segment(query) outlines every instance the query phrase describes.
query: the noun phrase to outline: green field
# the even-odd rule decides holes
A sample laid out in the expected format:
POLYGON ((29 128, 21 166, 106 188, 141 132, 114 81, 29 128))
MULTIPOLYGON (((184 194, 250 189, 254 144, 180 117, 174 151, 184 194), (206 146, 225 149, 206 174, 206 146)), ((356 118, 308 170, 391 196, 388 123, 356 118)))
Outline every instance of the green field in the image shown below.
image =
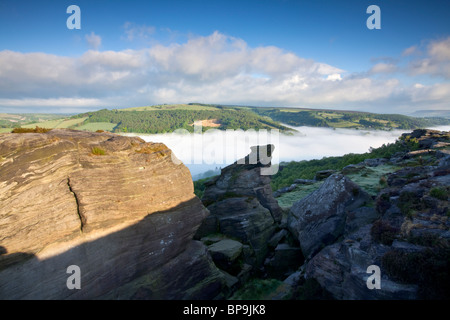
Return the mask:
POLYGON ((90 131, 94 131, 94 132, 98 130, 109 131, 111 131, 118 125, 114 123, 102 122, 97 122, 95 123, 88 123, 83 125, 76 128, 77 130, 90 131))
POLYGON ((330 127, 339 128, 354 128, 359 127, 361 126, 357 123, 346 121, 339 121, 341 122, 333 123, 329 123, 330 127))
POLYGON ((44 128, 50 128, 54 129, 59 128, 70 128, 74 126, 83 122, 87 118, 79 118, 75 119, 65 118, 63 119, 51 120, 47 121, 22 125, 23 128, 35 128, 36 126, 44 128))

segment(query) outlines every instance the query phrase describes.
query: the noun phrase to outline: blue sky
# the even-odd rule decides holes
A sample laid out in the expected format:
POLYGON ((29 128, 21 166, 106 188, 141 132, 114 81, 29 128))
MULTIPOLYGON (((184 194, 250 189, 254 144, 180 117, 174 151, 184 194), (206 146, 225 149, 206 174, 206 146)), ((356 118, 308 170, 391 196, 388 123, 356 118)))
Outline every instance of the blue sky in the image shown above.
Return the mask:
POLYGON ((421 1, 385 0, 318 0, 312 1, 290 0, 272 0, 148 1, 99 0, 43 1, 0 0, 0 112, 79 112, 104 108, 139 106, 164 103, 182 103, 193 102, 271 106, 330 108, 406 114, 419 110, 450 109, 450 21, 448 17, 450 2, 446 0, 421 1), (81 30, 70 30, 66 27, 67 7, 74 4, 81 8, 81 30), (370 30, 366 27, 367 7, 374 4, 381 8, 381 30, 370 30))

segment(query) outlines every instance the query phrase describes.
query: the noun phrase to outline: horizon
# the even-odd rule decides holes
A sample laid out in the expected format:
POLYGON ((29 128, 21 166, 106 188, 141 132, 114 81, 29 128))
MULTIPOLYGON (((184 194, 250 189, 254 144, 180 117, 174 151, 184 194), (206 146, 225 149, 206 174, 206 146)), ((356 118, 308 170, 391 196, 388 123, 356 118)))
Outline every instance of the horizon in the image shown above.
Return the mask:
POLYGON ((364 111, 345 109, 336 109, 316 108, 312 108, 277 106, 263 106, 230 104, 230 105, 215 103, 194 103, 188 102, 190 103, 181 103, 159 104, 146 105, 131 107, 109 107, 95 108, 78 112, 55 112, 47 111, 17 112, 2 112, 0 106, 0 114, 18 114, 16 115, 25 114, 43 114, 67 116, 71 116, 78 115, 84 113, 91 112, 95 112, 103 109, 112 110, 124 110, 132 108, 142 108, 155 106, 174 105, 184 105, 193 104, 218 106, 227 107, 239 107, 281 109, 296 109, 303 110, 324 111, 347 112, 377 114, 402 115, 415 118, 446 118, 443 116, 415 116, 414 113, 427 112, 431 113, 432 112, 449 112, 450 110, 441 109, 429 110, 417 110, 412 113, 394 113, 384 112, 382 113, 378 112, 364 111))
POLYGON ((0 29, 9 31, 0 33, 0 113, 35 113, 76 114, 103 109, 118 109, 151 105, 174 104, 184 101, 201 101, 206 104, 315 109, 410 115, 419 112, 450 111, 450 21, 447 17, 450 3, 444 0, 435 0, 432 5, 425 1, 349 0, 340 4, 332 0, 308 1, 288 0, 242 1, 219 0, 208 2, 197 0, 183 1, 175 0, 146 3, 135 1, 44 1, 5 0, 0 3, 0 29), (370 20, 374 13, 367 11, 372 4, 380 8, 379 20, 370 20), (369 21, 378 21, 382 29, 368 29, 369 21), (74 10, 67 12, 71 4, 80 7, 79 20, 74 10), (69 29, 70 22, 78 22, 80 29, 69 29))

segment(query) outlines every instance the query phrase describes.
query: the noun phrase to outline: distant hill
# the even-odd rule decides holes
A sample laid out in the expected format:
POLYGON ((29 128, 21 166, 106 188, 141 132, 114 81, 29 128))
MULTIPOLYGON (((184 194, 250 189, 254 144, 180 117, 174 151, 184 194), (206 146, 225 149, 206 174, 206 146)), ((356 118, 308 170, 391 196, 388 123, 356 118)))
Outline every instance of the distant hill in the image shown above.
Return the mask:
POLYGON ((185 129, 192 133, 194 129, 193 124, 201 122, 204 130, 213 128, 221 130, 234 129, 240 129, 245 130, 278 129, 283 132, 295 131, 284 125, 293 126, 308 126, 338 128, 371 129, 378 130, 429 128, 437 126, 450 125, 450 118, 442 117, 414 117, 396 114, 381 114, 353 111, 295 108, 283 108, 244 106, 219 105, 195 103, 187 104, 168 104, 120 109, 104 109, 71 116, 31 114, 16 115, 0 114, 0 132, 6 132, 15 127, 33 128, 37 126, 45 128, 69 128, 89 131, 130 132, 146 134, 151 134, 172 132, 177 129, 185 129))
POLYGON ((353 111, 328 110, 316 109, 282 108, 253 108, 254 112, 291 126, 310 126, 340 128, 371 129, 380 129, 384 130, 395 129, 412 129, 448 125, 450 124, 450 120, 445 118, 421 118, 413 117, 397 114, 381 114, 353 111))
POLYGON ((105 109, 93 112, 88 112, 72 117, 73 119, 80 118, 85 118, 82 124, 106 123, 115 124, 114 128, 110 131, 119 132, 128 132, 152 134, 161 133, 172 132, 177 129, 184 129, 190 132, 194 132, 194 123, 202 122, 204 130, 211 128, 222 130, 231 129, 241 129, 245 130, 252 129, 258 130, 265 129, 278 129, 282 131, 291 131, 293 130, 274 120, 243 108, 193 104, 187 105, 182 104, 180 105, 164 105, 135 108, 109 110, 105 109))
POLYGON ((438 117, 443 118, 450 119, 450 110, 421 110, 417 111, 413 112, 415 113, 410 114, 410 116, 417 117, 438 117))

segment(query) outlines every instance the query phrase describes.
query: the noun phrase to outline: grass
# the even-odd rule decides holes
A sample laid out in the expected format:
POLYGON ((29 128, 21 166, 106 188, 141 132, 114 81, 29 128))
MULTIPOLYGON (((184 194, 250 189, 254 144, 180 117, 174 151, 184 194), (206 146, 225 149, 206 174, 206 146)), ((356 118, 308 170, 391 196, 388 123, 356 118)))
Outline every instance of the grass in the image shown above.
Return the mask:
POLYGON ((356 173, 346 175, 348 178, 357 184, 365 191, 371 195, 377 195, 379 191, 383 188, 387 186, 386 175, 390 173, 394 172, 400 168, 395 166, 389 165, 381 165, 376 167, 367 167, 356 173))
POLYGON ((37 126, 52 128, 55 128, 65 120, 61 120, 59 119, 57 120, 52 120, 36 123, 22 125, 22 128, 33 128, 37 126))
POLYGON ((327 122, 329 126, 336 128, 347 128, 356 127, 360 127, 360 124, 348 121, 342 121, 338 122, 335 122, 337 123, 331 122, 327 122))
POLYGON ((430 190, 430 196, 431 196, 440 200, 447 200, 449 195, 447 190, 443 188, 435 187, 430 190))
POLYGON ((106 154, 105 150, 102 149, 98 147, 92 147, 91 152, 94 156, 95 155, 99 156, 104 155, 106 154))
POLYGON ((32 128, 36 126, 55 129, 58 128, 71 128, 81 123, 87 119, 85 118, 79 118, 75 119, 63 118, 64 119, 59 119, 46 121, 42 122, 23 125, 21 126, 24 128, 32 128))
MULTIPOLYGON (((362 154, 349 154, 339 157, 327 157, 320 160, 299 161, 301 162, 292 161, 283 166, 282 170, 273 176, 271 184, 273 192, 283 187, 291 185, 295 179, 313 179, 317 171, 332 169, 338 171, 342 170, 346 166, 350 164, 358 164, 366 159, 383 158, 389 158, 397 152, 417 150, 418 144, 412 141, 397 141, 396 143, 385 145, 375 149, 371 148, 370 152, 362 154)), ((377 182, 379 182, 380 176, 377 182)))
POLYGON ((302 199, 307 196, 314 191, 318 189, 319 189, 323 182, 324 181, 321 181, 314 184, 308 185, 303 185, 297 186, 296 190, 281 195, 281 196, 275 199, 278 201, 279 206, 285 209, 292 207, 293 204, 299 200, 302 199))
POLYGON ((55 128, 70 128, 74 126, 83 122, 86 118, 81 118, 77 119, 66 119, 56 126, 55 128))
POLYGON ((343 116, 343 114, 333 113, 332 113, 321 112, 317 113, 317 115, 325 119, 328 118, 332 118, 341 119, 343 116))
POLYGON ((93 123, 90 123, 84 124, 76 128, 77 130, 90 131, 94 132, 100 130, 112 132, 114 130, 113 129, 118 125, 114 123, 102 122, 97 122, 93 123))

